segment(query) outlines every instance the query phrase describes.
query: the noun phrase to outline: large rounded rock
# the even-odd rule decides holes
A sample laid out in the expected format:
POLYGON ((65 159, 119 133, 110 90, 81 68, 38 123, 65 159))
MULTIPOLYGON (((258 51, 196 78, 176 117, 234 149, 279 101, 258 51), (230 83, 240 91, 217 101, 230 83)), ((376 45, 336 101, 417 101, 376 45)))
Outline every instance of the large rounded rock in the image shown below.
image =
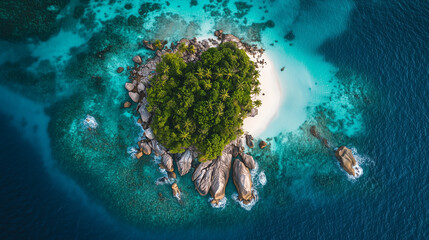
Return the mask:
POLYGON ((225 189, 228 182, 231 165, 232 155, 230 154, 223 153, 216 161, 214 164, 212 177, 213 177, 210 189, 210 193, 213 199, 212 203, 218 204, 220 200, 224 198, 225 196, 225 189))
POLYGON ((140 97, 138 93, 132 92, 130 92, 128 93, 130 98, 131 98, 131 100, 137 103, 138 102, 140 97))
POLYGON ((188 173, 191 167, 192 159, 193 161, 192 155, 192 151, 188 149, 189 150, 186 150, 176 162, 179 173, 182 176, 188 173))
POLYGON ((125 82, 125 87, 127 90, 128 91, 133 91, 135 87, 133 84, 134 83, 131 83, 127 82, 126 84, 125 82))
POLYGON ((139 142, 139 146, 141 151, 142 152, 146 155, 150 155, 152 151, 152 150, 148 143, 146 142, 141 142, 143 141, 139 142))
POLYGON ((335 153, 335 155, 340 164, 344 169, 347 173, 353 176, 356 176, 355 170, 354 170, 353 166, 356 166, 357 164, 355 159, 353 155, 351 150, 344 146, 340 146, 335 153))
POLYGON ((197 191, 198 191, 200 195, 205 196, 209 191, 212 183, 213 165, 213 161, 208 161, 200 164, 198 166, 192 176, 192 182, 193 180, 197 191))
POLYGON ((173 160, 170 154, 166 153, 165 153, 162 155, 161 162, 165 167, 168 172, 172 172, 174 171, 173 164, 173 160))
POLYGON ((129 108, 131 105, 132 104, 128 101, 126 101, 123 105, 124 108, 129 108))
POLYGON ((147 139, 152 140, 154 139, 154 134, 151 128, 147 128, 149 129, 144 130, 144 135, 147 139))
POLYGON ((238 193, 238 199, 244 203, 247 204, 254 198, 252 191, 252 181, 250 172, 243 162, 238 159, 235 159, 233 166, 233 181, 238 193))
POLYGON ((247 168, 251 169, 255 169, 256 165, 256 164, 252 156, 248 155, 244 153, 242 153, 241 156, 243 160, 243 162, 247 168))
POLYGON ((136 55, 137 56, 134 56, 132 60, 134 60, 132 61, 138 64, 141 64, 142 62, 142 60, 140 56, 136 55))

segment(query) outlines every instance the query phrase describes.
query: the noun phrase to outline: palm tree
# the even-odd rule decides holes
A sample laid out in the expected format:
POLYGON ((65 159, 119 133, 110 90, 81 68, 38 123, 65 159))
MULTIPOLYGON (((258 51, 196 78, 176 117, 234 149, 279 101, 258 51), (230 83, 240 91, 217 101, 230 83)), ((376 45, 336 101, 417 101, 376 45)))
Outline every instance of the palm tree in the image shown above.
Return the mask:
POLYGON ((228 71, 225 75, 226 75, 228 80, 230 79, 231 76, 232 78, 232 73, 228 71))
POLYGON ((170 66, 166 65, 162 68, 164 69, 162 70, 164 74, 167 74, 169 71, 169 67, 170 66))
POLYGON ((184 124, 184 128, 187 129, 189 129, 192 125, 192 121, 190 119, 186 119, 184 124))
POLYGON ((254 87, 252 90, 252 94, 257 95, 259 95, 261 91, 261 88, 259 87, 254 87))
POLYGON ((225 89, 224 88, 221 92, 220 96, 224 102, 229 96, 228 91, 225 89))
POLYGON ((210 79, 211 77, 211 73, 210 69, 207 69, 206 72, 205 76, 207 76, 205 77, 210 79))
POLYGON ((185 131, 181 131, 180 134, 180 138, 183 140, 189 140, 190 139, 190 135, 189 132, 185 131))
POLYGON ((201 79, 203 77, 204 73, 202 69, 200 68, 198 68, 196 75, 201 79))
POLYGON ((262 105, 262 101, 258 99, 259 100, 254 101, 254 105, 257 107, 260 107, 262 105))
POLYGON ((216 116, 222 116, 224 112, 224 107, 223 103, 219 103, 219 104, 216 109, 216 116))
POLYGON ((245 85, 245 83, 241 80, 240 80, 237 85, 237 89, 241 91, 242 90, 244 89, 245 85))
POLYGON ((204 81, 204 89, 207 90, 211 89, 212 85, 210 81, 211 80, 208 80, 204 81))
POLYGON ((221 78, 223 75, 224 74, 220 71, 219 71, 215 74, 217 78, 221 78))

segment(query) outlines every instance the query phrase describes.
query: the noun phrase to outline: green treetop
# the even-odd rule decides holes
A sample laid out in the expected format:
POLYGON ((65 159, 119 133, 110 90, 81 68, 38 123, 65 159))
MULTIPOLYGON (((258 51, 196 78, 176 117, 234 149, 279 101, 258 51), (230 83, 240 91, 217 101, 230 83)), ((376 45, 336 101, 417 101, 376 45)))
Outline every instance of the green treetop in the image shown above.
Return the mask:
POLYGON ((201 154, 200 161, 213 159, 220 155, 225 146, 238 136, 242 134, 241 127, 244 119, 254 106, 260 105, 260 101, 253 102, 251 96, 260 92, 259 74, 254 64, 243 50, 238 49, 234 43, 224 43, 215 48, 211 48, 203 53, 200 60, 194 63, 185 63, 179 54, 164 54, 162 60, 156 67, 156 74, 151 81, 152 87, 147 89, 148 110, 154 113, 151 126, 158 140, 173 153, 181 153, 191 146, 195 146, 201 154))

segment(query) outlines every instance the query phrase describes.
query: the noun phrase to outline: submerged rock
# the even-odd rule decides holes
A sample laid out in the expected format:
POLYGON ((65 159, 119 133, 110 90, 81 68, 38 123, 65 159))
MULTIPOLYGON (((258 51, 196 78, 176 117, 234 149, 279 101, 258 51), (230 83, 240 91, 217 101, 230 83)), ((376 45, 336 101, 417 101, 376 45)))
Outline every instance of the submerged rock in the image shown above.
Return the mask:
POLYGON ((171 186, 173 196, 177 198, 181 197, 180 196, 180 192, 181 193, 179 188, 178 187, 177 183, 173 183, 171 186))
POLYGON ((139 153, 138 151, 135 155, 137 159, 141 158, 143 155, 144 154, 140 151, 139 153))
POLYGON ((182 155, 179 160, 176 161, 177 167, 180 175, 182 176, 188 173, 191 167, 192 159, 193 161, 192 155, 192 151, 188 149, 182 155))
POLYGON ((123 105, 124 108, 129 108, 131 105, 132 104, 128 101, 126 101, 123 105))
POLYGON ((352 167, 357 165, 356 161, 353 155, 351 150, 344 146, 340 146, 335 153, 335 155, 340 164, 344 169, 347 173, 353 176, 356 176, 355 169, 352 167))
POLYGON ((254 160, 253 157, 244 153, 242 153, 241 156, 243 160, 243 162, 247 168, 251 169, 255 169, 256 165, 254 160))
POLYGON ((249 169, 247 168, 243 162, 238 159, 234 159, 233 170, 233 181, 238 193, 238 199, 244 203, 245 204, 249 204, 250 202, 254 197, 252 191, 252 181, 249 169))
POLYGON ((116 71, 118 72, 116 73, 121 73, 125 70, 124 69, 123 67, 118 67, 116 71))
POLYGON ((259 143, 259 147, 262 149, 266 147, 267 145, 268 144, 264 141, 262 141, 259 143))

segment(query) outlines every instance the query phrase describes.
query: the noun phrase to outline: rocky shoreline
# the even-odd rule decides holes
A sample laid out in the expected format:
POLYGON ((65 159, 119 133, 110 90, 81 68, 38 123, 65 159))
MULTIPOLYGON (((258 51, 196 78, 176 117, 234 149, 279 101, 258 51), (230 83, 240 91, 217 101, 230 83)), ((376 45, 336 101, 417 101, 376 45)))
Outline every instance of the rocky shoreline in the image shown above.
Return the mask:
MULTIPOLYGON (((256 59, 256 68, 263 67, 266 61, 261 58, 264 51, 255 45, 246 44, 232 34, 224 34, 222 30, 217 30, 214 34, 217 39, 210 39, 199 41, 195 38, 191 39, 182 39, 175 44, 171 43, 169 48, 166 41, 156 41, 152 43, 145 41, 141 42, 146 48, 155 52, 155 56, 143 62, 140 56, 134 56, 132 59, 135 64, 133 68, 127 68, 130 75, 125 87, 132 102, 137 104, 136 110, 140 116, 138 120, 144 130, 144 134, 138 143, 139 151, 135 154, 136 158, 140 158, 144 155, 154 155, 160 158, 159 168, 167 170, 168 178, 163 178, 158 181, 172 183, 171 187, 173 195, 180 201, 180 190, 177 184, 174 163, 175 161, 179 175, 183 176, 190 172, 191 168, 195 169, 192 175, 192 180, 198 193, 203 196, 210 194, 212 198, 211 203, 217 205, 225 196, 225 190, 229 177, 232 165, 232 172, 233 181, 238 193, 238 199, 247 205, 256 197, 252 191, 252 180, 249 169, 254 169, 256 164, 252 156, 244 153, 243 136, 239 137, 224 148, 222 155, 215 159, 200 163, 197 161, 199 154, 196 149, 191 147, 181 154, 172 154, 158 142, 150 126, 152 115, 146 108, 148 103, 146 99, 146 89, 151 87, 150 79, 154 76, 156 67, 164 54, 181 52, 183 60, 187 63, 198 61, 203 52, 222 43, 229 42, 235 42, 238 48, 245 50, 247 54, 256 59), (179 51, 184 47, 193 49, 193 51, 179 51)), ((249 148, 254 148, 253 137, 245 134, 245 142, 249 148)), ((257 109, 253 109, 247 117, 255 117, 258 113, 257 109)), ((123 104, 124 109, 133 105, 128 101, 123 104)), ((267 144, 262 141, 259 145, 262 150, 267 144)), ((119 66, 116 72, 120 73, 125 69, 119 66)))

